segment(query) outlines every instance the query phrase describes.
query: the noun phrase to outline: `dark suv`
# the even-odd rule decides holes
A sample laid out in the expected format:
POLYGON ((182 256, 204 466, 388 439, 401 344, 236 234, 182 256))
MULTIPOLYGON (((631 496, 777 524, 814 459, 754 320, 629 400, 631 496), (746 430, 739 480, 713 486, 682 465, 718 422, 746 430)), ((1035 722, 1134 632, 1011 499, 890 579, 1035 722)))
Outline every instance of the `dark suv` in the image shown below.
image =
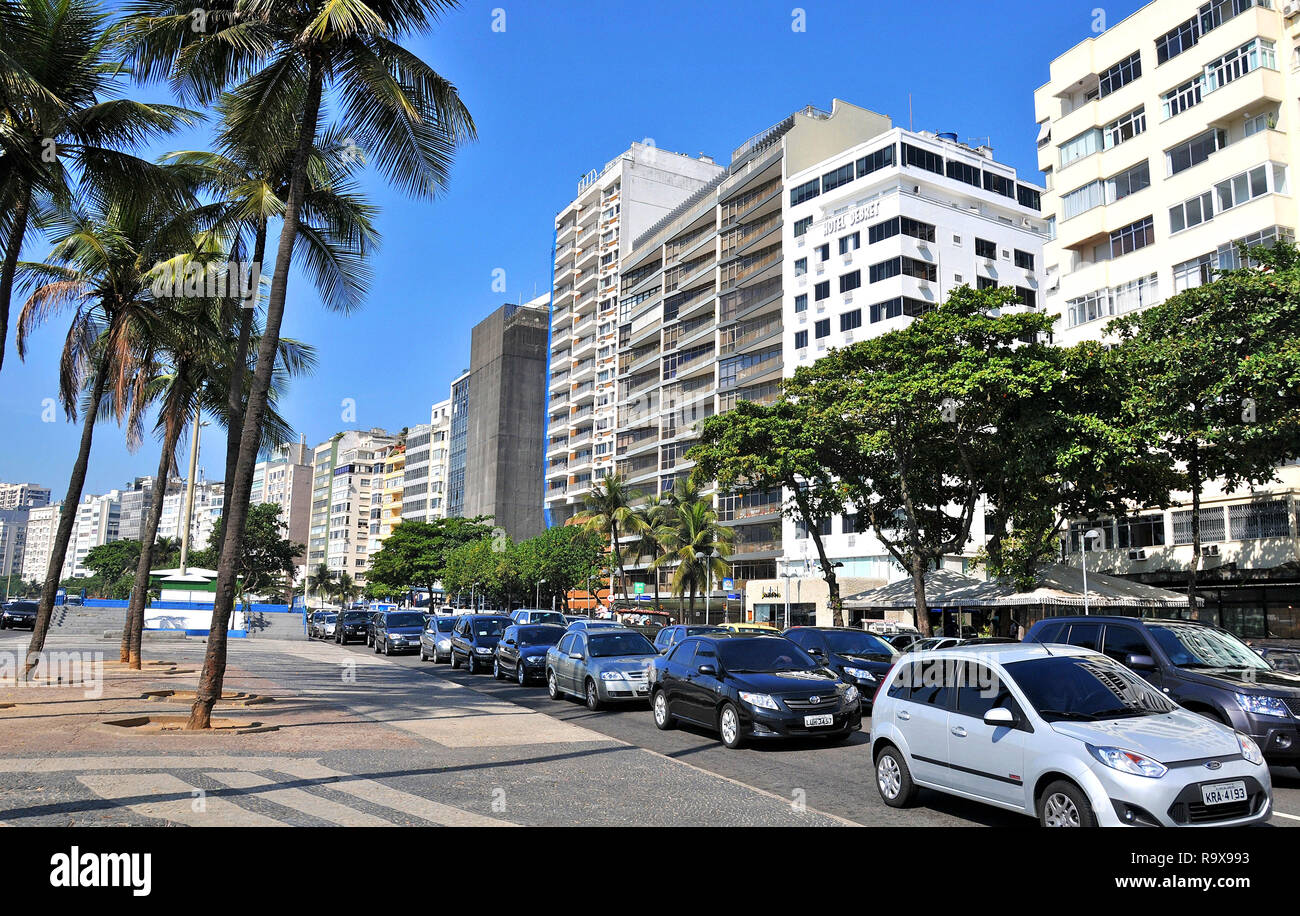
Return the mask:
POLYGON ((381 614, 373 624, 373 634, 372 639, 375 652, 390 656, 395 651, 420 651, 420 636, 424 629, 424 617, 419 611, 393 611, 381 614))
POLYGON ((1184 707, 1231 726, 1253 738, 1271 764, 1300 766, 1300 676, 1277 670, 1232 634, 1215 627, 1191 621, 1098 616, 1048 618, 1035 623, 1026 635, 1025 642, 1068 644, 1098 650, 1131 668, 1184 707))
POLYGON ((451 634, 450 658, 452 667, 459 668, 463 661, 469 673, 473 674, 490 665, 498 642, 504 630, 513 624, 511 619, 505 615, 468 614, 461 616, 451 634))
POLYGON ((365 641, 368 635, 370 615, 368 611, 360 610, 340 612, 336 621, 334 633, 334 641, 338 644, 345 645, 354 640, 365 641))
POLYGON ((785 631, 782 635, 794 642, 849 683, 857 686, 861 694, 864 715, 870 713, 871 701, 879 684, 892 667, 899 655, 898 651, 881 637, 861 629, 828 627, 795 627, 785 631))
POLYGON ((23 628, 34 629, 38 606, 36 602, 16 600, 5 605, 0 613, 0 629, 11 628, 23 628))

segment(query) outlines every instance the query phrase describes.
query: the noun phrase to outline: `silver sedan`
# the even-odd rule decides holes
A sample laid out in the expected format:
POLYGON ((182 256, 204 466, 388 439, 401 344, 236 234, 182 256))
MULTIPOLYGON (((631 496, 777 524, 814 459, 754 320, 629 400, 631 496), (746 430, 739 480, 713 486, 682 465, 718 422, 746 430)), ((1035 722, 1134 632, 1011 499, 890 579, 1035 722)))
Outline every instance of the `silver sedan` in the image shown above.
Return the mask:
POLYGON ((607 702, 649 702, 649 666, 658 654, 652 643, 635 629, 618 627, 603 627, 587 631, 568 631, 557 645, 547 651, 545 666, 548 694, 555 700, 569 694, 582 697, 589 709, 597 709, 607 702))

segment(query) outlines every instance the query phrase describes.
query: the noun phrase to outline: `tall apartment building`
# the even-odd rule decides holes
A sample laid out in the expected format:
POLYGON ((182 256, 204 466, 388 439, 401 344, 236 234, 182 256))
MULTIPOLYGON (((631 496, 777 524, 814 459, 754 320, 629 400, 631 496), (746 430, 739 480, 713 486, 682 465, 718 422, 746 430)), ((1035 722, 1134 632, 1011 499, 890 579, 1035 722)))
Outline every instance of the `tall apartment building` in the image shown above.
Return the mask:
POLYGON ((446 481, 448 468, 451 408, 451 402, 449 398, 431 406, 429 424, 420 424, 409 429, 407 436, 401 516, 403 520, 426 521, 446 516, 446 481))
MULTIPOLYGON (((125 485, 121 492, 121 503, 118 538, 125 540, 142 540, 146 519, 151 506, 155 481, 154 476, 136 477, 125 485)), ((167 494, 172 494, 182 491, 185 482, 169 476, 167 483, 167 494)))
MULTIPOLYGON (((1051 63, 1049 82, 1035 92, 1039 164, 1048 181, 1042 204, 1054 222, 1054 238, 1046 245, 1047 307, 1059 316, 1057 340, 1067 344, 1101 337, 1107 320, 1209 281, 1217 270, 1239 266, 1238 241, 1259 244, 1296 236, 1298 213, 1289 173, 1298 136, 1295 99, 1300 93, 1300 22, 1295 4, 1254 0, 1213 0, 1204 4, 1155 0, 1103 33, 1075 46, 1051 63)), ((1282 467, 1280 483, 1232 492, 1214 489, 1202 509, 1204 588, 1208 619, 1249 636, 1300 635, 1300 545, 1297 513, 1300 467, 1282 467)), ((1081 530, 1100 526, 1106 537, 1090 567, 1180 589, 1191 560, 1190 508, 1141 512, 1129 520, 1095 520, 1075 526, 1067 546, 1077 559, 1081 530)))
POLYGON ((285 536, 293 543, 305 545, 296 562, 299 567, 305 566, 306 550, 310 526, 313 471, 312 453, 304 441, 280 445, 268 459, 256 463, 251 494, 251 504, 273 503, 281 507, 280 519, 286 526, 285 536))
MULTIPOLYGON (((199 479, 195 483, 190 521, 190 535, 189 546, 191 551, 207 548, 224 508, 224 486, 222 482, 199 479)), ((182 539, 187 491, 187 481, 178 480, 176 489, 165 496, 158 526, 158 538, 173 539, 178 542, 182 539)))
POLYGON ((85 495, 77 508, 72 536, 60 578, 87 577, 93 574, 85 565, 85 558, 94 547, 119 539, 119 531, 121 490, 112 490, 103 495, 85 495))
POLYGON ((467 517, 488 516, 512 538, 520 541, 543 531, 543 469, 549 293, 526 303, 503 305, 472 328, 469 372, 453 385, 452 422, 455 436, 458 409, 464 409, 463 444, 460 511, 449 513, 467 517))
POLYGON ((464 517, 466 487, 467 483, 467 458, 469 423, 470 370, 466 368, 450 385, 450 405, 448 466, 447 479, 447 508, 446 513, 448 517, 464 517))
MULTIPOLYGON (((1045 277, 1043 254, 1048 225, 1041 212, 1042 187, 1021 179, 1014 168, 996 161, 989 147, 962 144, 953 133, 914 132, 890 126, 885 118, 882 131, 805 166, 787 155, 783 236, 786 253, 783 267, 785 376, 825 355, 828 350, 887 333, 934 308, 960 286, 1012 288, 1025 308, 1042 308, 1045 277)), ((821 532, 829 560, 843 565, 836 572, 848 579, 892 581, 905 575, 856 512, 824 521, 821 532)), ((784 566, 818 574, 817 555, 805 526, 783 519, 784 566)), ((978 513, 971 540, 960 555, 946 559, 945 565, 961 571, 983 542, 982 513, 978 513)), ((770 319, 743 319, 734 333, 742 338, 772 327, 770 319)), ((739 499, 741 511, 762 511, 767 496, 752 494, 739 499)), ((774 353, 781 349, 781 341, 770 344, 774 353)))
POLYGON ((27 523, 30 509, 22 508, 0 509, 0 578, 6 581, 4 595, 8 595, 12 587, 22 581, 27 523), (12 585, 8 584, 13 579, 12 585))
POLYGON ((53 551, 53 543, 60 516, 61 504, 56 503, 51 505, 36 508, 29 510, 25 528, 24 554, 21 573, 23 581, 44 583, 53 551))
POLYGON ((693 158, 635 142, 627 151, 580 179, 576 197, 558 213, 555 223, 555 268, 551 320, 550 365, 546 447, 545 502, 551 524, 561 524, 579 510, 583 495, 598 481, 615 470, 616 384, 620 287, 620 275, 634 239, 723 171, 708 157, 693 158))
POLYGON ((370 553, 377 552, 386 538, 391 534, 394 527, 401 523, 405 481, 406 439, 408 431, 399 435, 397 443, 385 454, 382 469, 382 484, 379 499, 380 504, 377 525, 372 526, 373 532, 369 549, 370 553))
POLYGON ((0 509, 10 509, 37 508, 49 505, 51 496, 51 489, 31 483, 0 483, 0 509))
POLYGON ((309 572, 323 562, 336 573, 346 571, 359 584, 364 584, 372 534, 377 534, 382 504, 384 458, 399 439, 384 429, 342 431, 313 450, 312 510, 308 541, 307 566, 309 572))

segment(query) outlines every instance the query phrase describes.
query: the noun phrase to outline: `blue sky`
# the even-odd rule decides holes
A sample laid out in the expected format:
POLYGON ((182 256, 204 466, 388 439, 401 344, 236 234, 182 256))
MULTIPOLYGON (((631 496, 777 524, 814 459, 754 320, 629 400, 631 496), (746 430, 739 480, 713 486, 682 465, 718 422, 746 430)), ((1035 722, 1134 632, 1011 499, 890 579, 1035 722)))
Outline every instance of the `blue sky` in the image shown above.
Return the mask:
MULTIPOLYGON (((449 381, 467 365, 471 326, 502 302, 529 298, 549 287, 553 214, 573 197, 578 177, 646 137, 662 148, 694 155, 704 151, 723 163, 738 143, 808 103, 827 109, 835 96, 908 123, 909 93, 914 128, 955 131, 962 139, 990 139, 997 157, 1037 182, 1032 92, 1047 79, 1049 60, 1090 35, 1098 0, 998 0, 893 4, 815 0, 662 0, 634 3, 591 0, 467 2, 432 34, 407 44, 458 86, 477 123, 480 140, 460 151, 447 195, 431 202, 408 200, 370 172, 364 186, 382 210, 379 225, 385 240, 373 263, 375 283, 364 309, 347 317, 325 312, 308 283, 292 282, 283 333, 314 344, 320 363, 314 376, 295 383, 283 406, 290 421, 314 445, 346 426, 382 426, 393 430, 427 420, 429 404, 446 397, 449 381), (340 419, 345 397, 356 400, 356 423, 340 419), (492 292, 493 270, 505 270, 506 293, 492 292), (793 30, 795 8, 804 10, 806 31, 793 30)), ((11 338, 0 382, 0 480, 41 482, 63 495, 80 431, 66 422, 42 422, 42 399, 56 395, 58 350, 65 328, 56 322, 37 333, 25 364, 18 361, 11 338)), ((132 455, 116 426, 99 426, 85 492, 102 492, 156 468, 158 448, 152 439, 132 455)), ((210 434, 200 456, 210 478, 222 475, 224 437, 210 434)), ((204 145, 206 133, 199 131, 158 145, 156 152, 204 145)), ((1128 0, 1103 6, 1111 26, 1143 4, 1128 0)), ((132 90, 142 100, 168 100, 163 86, 132 90)), ((43 258, 49 244, 37 237, 23 257, 43 258)))

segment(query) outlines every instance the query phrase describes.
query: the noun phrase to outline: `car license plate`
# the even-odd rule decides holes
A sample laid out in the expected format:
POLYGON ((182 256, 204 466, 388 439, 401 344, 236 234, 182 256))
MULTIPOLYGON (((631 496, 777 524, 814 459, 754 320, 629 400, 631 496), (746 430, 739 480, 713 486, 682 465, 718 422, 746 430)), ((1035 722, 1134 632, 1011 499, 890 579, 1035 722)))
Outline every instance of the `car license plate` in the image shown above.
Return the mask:
POLYGON ((1202 786, 1201 790, 1204 804, 1209 805, 1215 805, 1245 801, 1249 798, 1243 781, 1236 781, 1202 786))
POLYGON ((825 714, 827 715, 810 715, 804 717, 804 723, 806 728, 823 727, 833 725, 834 721, 833 715, 825 714))

